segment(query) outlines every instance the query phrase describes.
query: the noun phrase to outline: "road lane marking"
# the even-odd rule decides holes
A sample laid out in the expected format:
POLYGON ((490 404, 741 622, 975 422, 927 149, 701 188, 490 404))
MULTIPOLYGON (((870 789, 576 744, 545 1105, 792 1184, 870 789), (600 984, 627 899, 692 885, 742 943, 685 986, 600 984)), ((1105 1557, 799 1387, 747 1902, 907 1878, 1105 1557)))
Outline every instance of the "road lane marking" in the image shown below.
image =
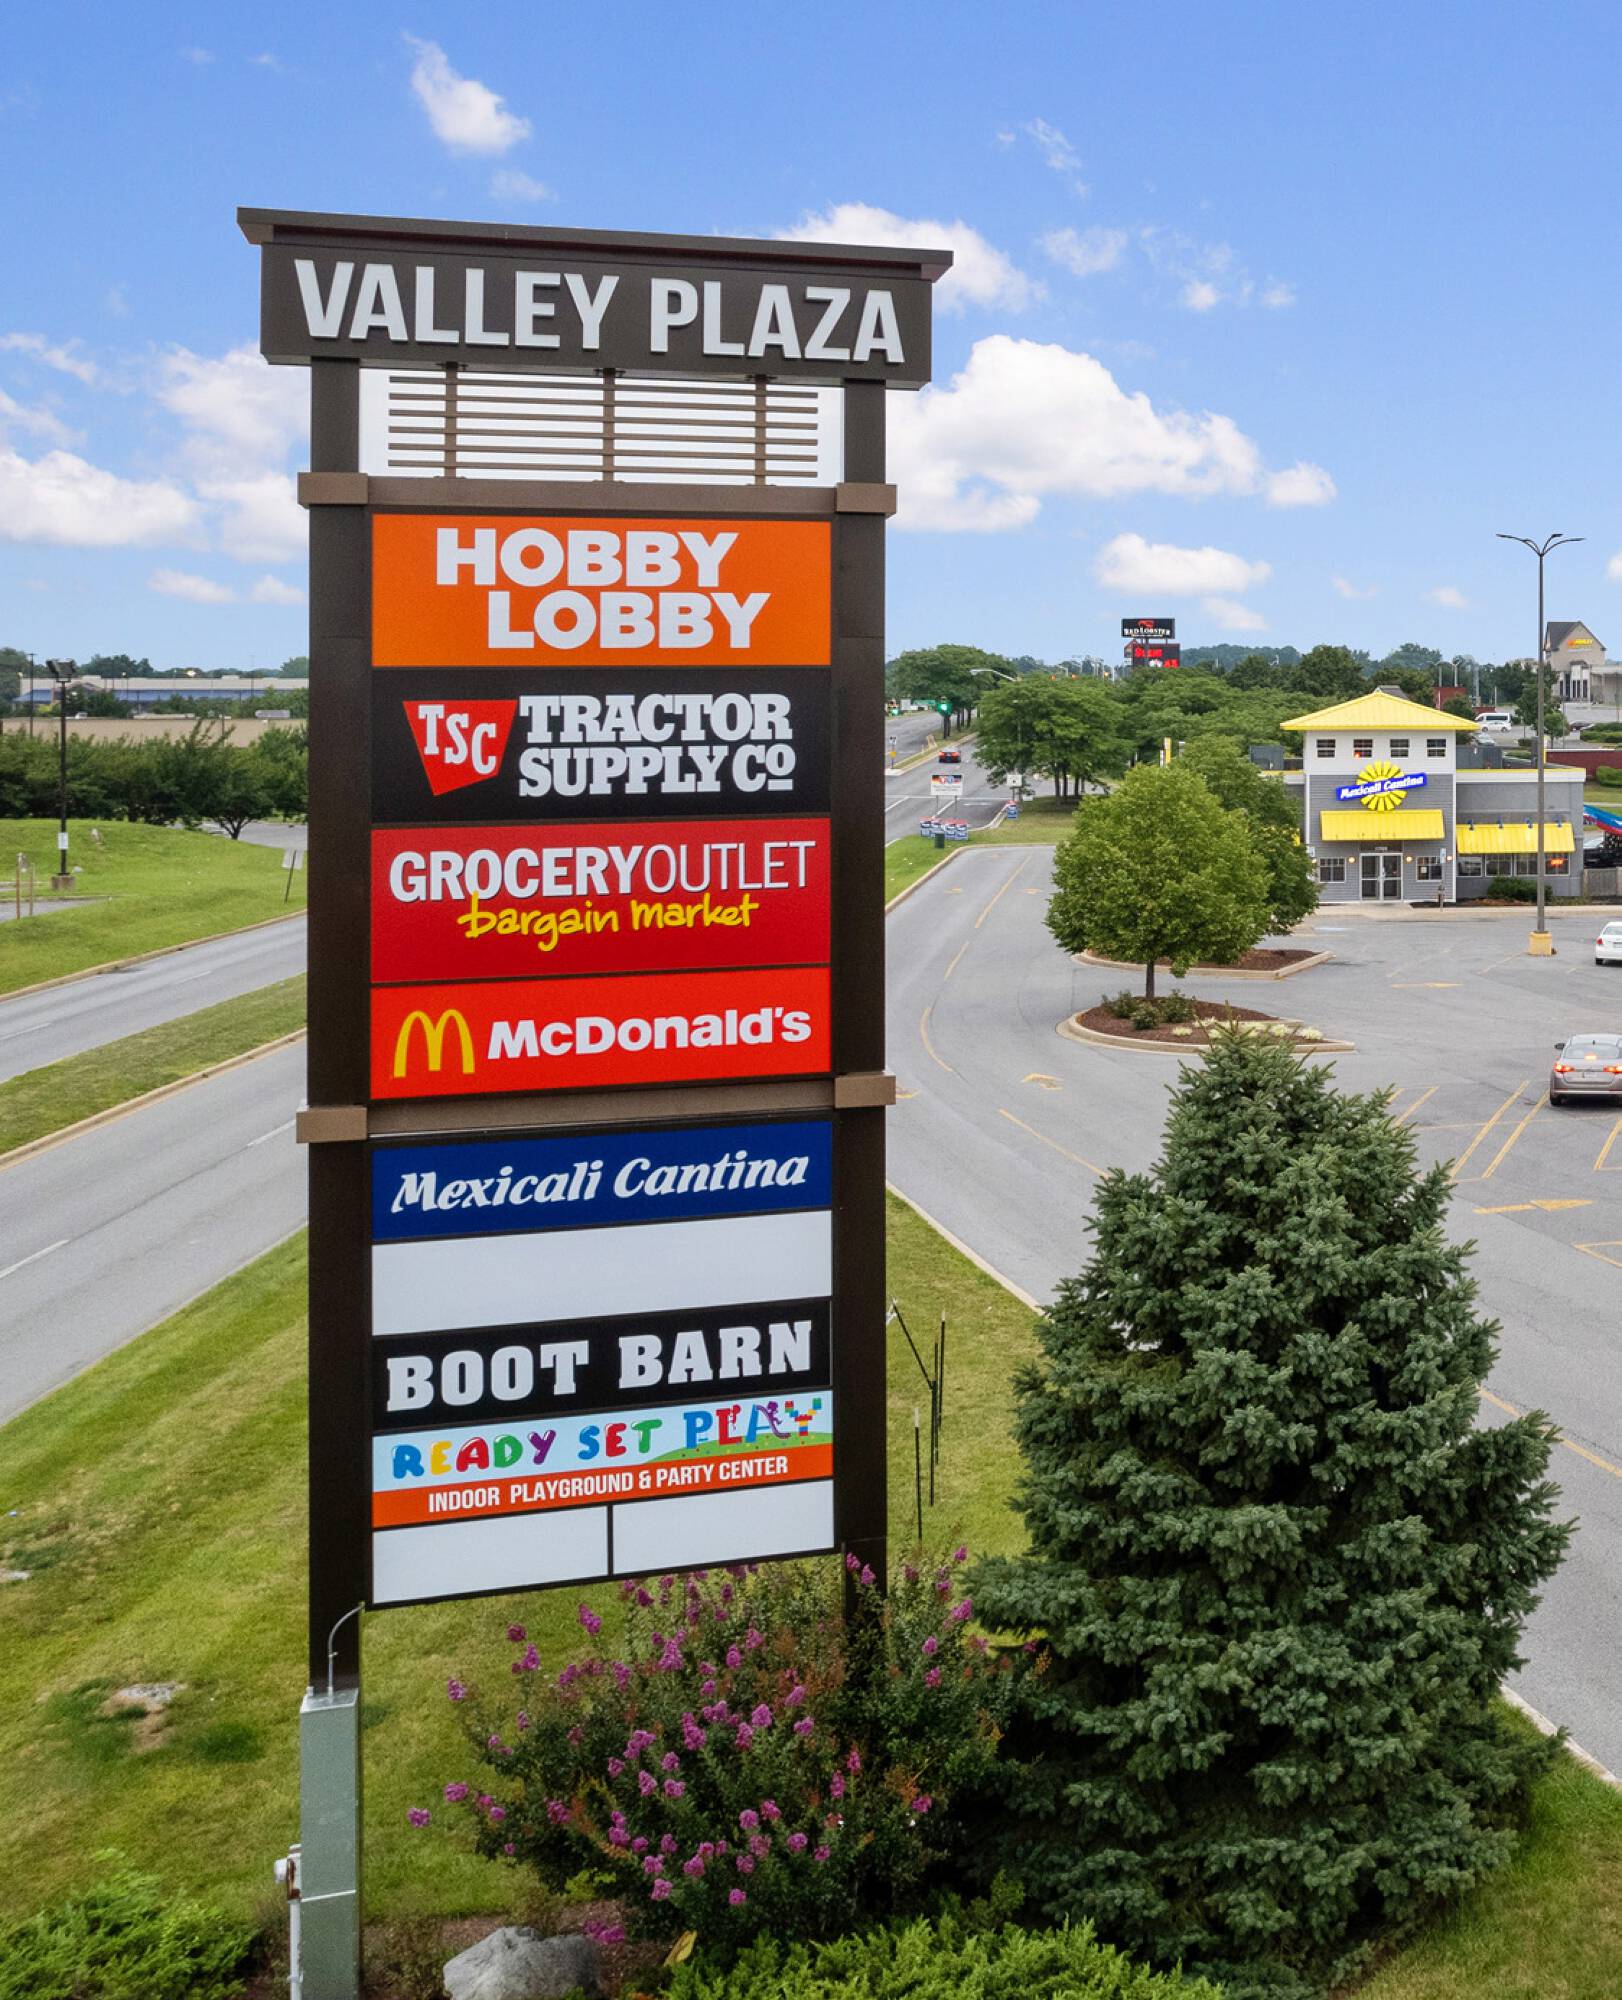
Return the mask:
POLYGON ((72 1239, 59 1239, 59 1240, 27 1256, 0 1270, 0 1281, 38 1260, 65 1246, 72 1239))
POLYGON ((927 1005, 920 1019, 919 1032, 924 1048, 932 1060, 947 1073, 957 1075, 955 1069, 941 1058, 935 1049, 929 1035, 929 1030, 932 1008, 927 1005))
POLYGON ((1029 858, 1028 853, 1003 882, 990 899, 975 921, 974 929, 978 930, 982 926, 997 902, 1021 872, 1029 858))
POLYGON ((943 982, 951 977, 962 957, 969 947, 970 940, 965 940, 949 964, 943 976, 943 982))
POLYGON ((1622 1130, 1622 1116, 1618 1116, 1596 1160, 1594 1171, 1598 1172, 1609 1171, 1622 1171, 1622 1167, 1608 1169, 1606 1162, 1613 1146, 1622 1130))
POLYGON ((1439 1084, 1433 1084, 1391 1122, 1399 1126, 1406 1124, 1414 1115, 1439 1089, 1439 1084))
POLYGON ((1084 1157, 1074 1153, 1037 1130, 1008 1110, 999 1107, 999 1115, 1074 1163, 1080 1164, 1101 1179, 1106 1171, 1084 1157))
POLYGON ((1462 1178, 1462 1170, 1477 1149, 1511 1106, 1519 1101, 1523 1090, 1528 1086, 1530 1079, 1524 1079, 1481 1128, 1467 1149, 1454 1163, 1452 1170, 1452 1179, 1456 1182, 1462 1178))
POLYGON ((266 1133, 260 1135, 248 1143, 244 1150, 250 1150, 294 1128, 296 1120, 289 1119, 266 1133))
POLYGON ((1389 984, 1393 990, 1439 990, 1456 989, 1462 982, 1443 981, 1401 982, 1393 981, 1389 984))
POLYGON ((1032 1072, 1021 1079, 1022 1083, 1035 1083, 1049 1090, 1056 1090, 1063 1089, 1059 1079, 1046 1074, 1032 1072))
POLYGON ((1483 1181, 1492 1177, 1519 1139, 1524 1131, 1548 1101, 1540 1096, 1513 1129, 1480 1177, 1483 1181))
MULTIPOLYGON (((1545 1435, 1557 1444, 1617 1478, 1622 1480, 1622 1467, 1565 1437, 1554 1424, 1545 1426, 1545 1435)), ((1512 1418, 1519 1418, 1524 1414, 1517 1407, 1478 1384, 1478 1397, 1512 1418)))
POLYGON ((1612 1256, 1605 1254, 1609 1250, 1622 1249, 1622 1240, 1602 1240, 1595 1243, 1575 1243, 1572 1248, 1622 1269, 1622 1257, 1612 1256))
POLYGON ((1494 1207, 1476 1207, 1473 1212, 1479 1215, 1519 1213, 1535 1210, 1549 1212, 1562 1211, 1592 1205, 1591 1200, 1584 1198, 1568 1199, 1540 1199, 1494 1207))

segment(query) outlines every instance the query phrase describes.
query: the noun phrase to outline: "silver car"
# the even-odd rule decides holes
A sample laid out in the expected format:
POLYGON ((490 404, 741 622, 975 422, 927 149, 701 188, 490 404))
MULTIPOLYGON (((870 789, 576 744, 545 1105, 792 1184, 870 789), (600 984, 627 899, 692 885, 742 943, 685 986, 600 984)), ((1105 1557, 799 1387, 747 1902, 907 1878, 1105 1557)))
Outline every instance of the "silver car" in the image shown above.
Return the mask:
POLYGON ((1556 1057, 1551 1070, 1548 1095, 1550 1104, 1556 1106, 1582 1098, 1622 1098, 1622 1036, 1614 1034, 1580 1034, 1555 1045, 1556 1057))
POLYGON ((1596 940, 1595 949, 1595 964, 1622 963, 1622 922, 1610 921, 1603 926, 1596 940))

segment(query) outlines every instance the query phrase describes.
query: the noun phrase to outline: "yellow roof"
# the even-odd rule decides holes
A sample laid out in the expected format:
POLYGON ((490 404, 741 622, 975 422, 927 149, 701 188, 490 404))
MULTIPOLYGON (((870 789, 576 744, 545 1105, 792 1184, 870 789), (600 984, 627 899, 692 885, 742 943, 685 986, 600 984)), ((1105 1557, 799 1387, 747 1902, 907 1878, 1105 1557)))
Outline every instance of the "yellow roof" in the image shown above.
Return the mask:
MULTIPOLYGON (((1535 822, 1525 821, 1502 824, 1457 822, 1457 850, 1464 854, 1532 854, 1537 850, 1535 822)), ((1575 850, 1573 826, 1568 822, 1544 822, 1544 853, 1572 854, 1575 850)))
POLYGON ((1480 724, 1404 697, 1374 692, 1281 723, 1283 729, 1294 731, 1329 729, 1339 731, 1374 730, 1404 730, 1417 734, 1422 730, 1475 731, 1480 724))
POLYGON ((1320 838, 1330 842, 1353 842, 1371 845, 1382 845, 1407 841, 1440 841, 1443 837, 1443 816, 1440 809, 1406 807, 1388 812, 1375 813, 1361 808, 1320 810, 1320 838))

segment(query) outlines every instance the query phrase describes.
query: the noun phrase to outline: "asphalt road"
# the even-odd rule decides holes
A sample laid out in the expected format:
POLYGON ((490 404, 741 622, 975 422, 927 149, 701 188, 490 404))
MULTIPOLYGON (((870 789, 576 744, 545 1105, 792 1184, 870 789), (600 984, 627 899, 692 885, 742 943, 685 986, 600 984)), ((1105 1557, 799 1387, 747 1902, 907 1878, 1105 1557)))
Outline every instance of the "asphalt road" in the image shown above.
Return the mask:
POLYGON ((934 757, 910 770, 885 773, 885 820, 887 844, 916 832, 919 819, 938 809, 946 816, 964 821, 972 828, 987 826, 995 817, 1009 796, 1007 788, 995 786, 975 757, 972 742, 962 748, 960 766, 941 766, 934 757), (959 770, 963 781, 959 796, 937 798, 930 785, 933 772, 959 770))
POLYGON ((302 1043, 266 1056, 0 1171, 0 1423, 133 1337, 300 1227, 306 1212, 304 1164, 293 1138, 293 1117, 303 1094, 305 1050, 302 1043))
POLYGON ((301 912, 288 920, 187 947, 116 972, 103 973, 0 1001, 0 1081, 220 1002, 239 997, 305 970, 305 924, 301 912))
MULTIPOLYGON (((1622 1253, 1622 1121, 1614 1107, 1548 1108, 1544 1088, 1554 1040, 1575 1030, 1622 1027, 1622 970, 1593 966, 1588 917, 1556 917, 1554 961, 1525 957, 1525 913, 1438 921, 1383 920, 1323 912, 1314 941, 1336 953, 1330 964, 1285 983, 1189 981, 1190 991, 1303 1018, 1358 1047, 1329 1059, 1345 1088, 1395 1088, 1393 1114, 1413 1129, 1422 1161, 1456 1160, 1452 1232, 1478 1242, 1475 1265, 1484 1306, 1502 1322, 1500 1358, 1486 1387, 1484 1420, 1537 1407, 1551 1414, 1565 1440, 1553 1453, 1564 1513, 1581 1518, 1571 1552, 1528 1628, 1521 1693, 1611 1768, 1622 1769, 1622 1712, 1613 1700, 1617 1658, 1622 1657, 1622 1375, 1614 1361, 1622 1253)), ((889 1049, 902 1097, 890 1125, 890 1179, 1003 1275, 1041 1300, 1087 1256, 1085 1225, 1098 1175, 1114 1165, 1141 1170, 1154 1159, 1177 1062, 1167 1057, 1074 1044, 1056 1034, 1056 1022, 1127 979, 1071 963, 1043 928, 1051 850, 970 849, 887 920, 889 1049)))

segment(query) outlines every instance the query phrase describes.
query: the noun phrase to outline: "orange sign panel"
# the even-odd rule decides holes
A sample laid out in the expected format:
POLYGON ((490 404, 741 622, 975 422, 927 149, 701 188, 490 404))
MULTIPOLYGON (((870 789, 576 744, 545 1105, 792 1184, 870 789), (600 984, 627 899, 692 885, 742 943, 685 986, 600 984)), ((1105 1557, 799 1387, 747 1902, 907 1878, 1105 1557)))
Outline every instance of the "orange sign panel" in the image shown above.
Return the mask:
POLYGON ((830 663, 831 537, 827 522, 459 515, 376 515, 373 520, 373 662, 377 667, 568 666, 816 666, 830 663))

